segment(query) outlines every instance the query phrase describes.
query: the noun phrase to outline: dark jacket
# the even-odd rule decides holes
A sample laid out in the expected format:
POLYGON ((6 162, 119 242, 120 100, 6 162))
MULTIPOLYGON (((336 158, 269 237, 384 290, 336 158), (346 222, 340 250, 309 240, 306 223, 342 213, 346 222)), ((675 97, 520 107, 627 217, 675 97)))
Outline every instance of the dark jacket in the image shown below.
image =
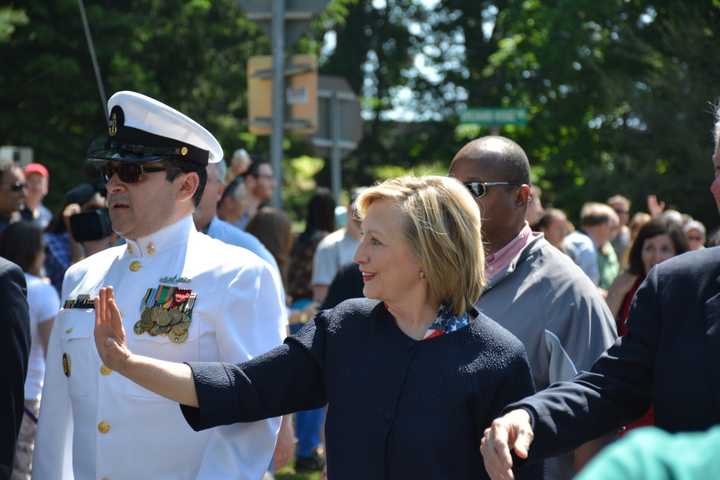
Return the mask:
POLYGON ((588 440, 609 432, 641 416, 652 403, 654 407, 656 425, 671 432, 706 429, 720 421, 720 246, 674 257, 653 268, 639 289, 629 315, 628 333, 598 359, 591 371, 582 373, 572 382, 559 383, 507 408, 525 407, 530 411, 534 422, 535 438, 530 450, 531 457, 540 458, 573 448, 588 440))
MULTIPOLYGON (((336 309, 323 311, 295 336, 286 339, 285 344, 243 365, 191 363, 200 409, 181 407, 188 421, 195 430, 229 423, 250 421, 328 405, 326 428, 328 477, 336 479, 487 479, 478 446, 483 431, 506 404, 534 390, 522 343, 483 314, 467 327, 430 340, 416 341, 404 335, 382 303, 365 299, 344 301, 336 309)), ((540 478, 529 474, 519 478, 540 478)))
POLYGON ((0 445, 0 479, 9 479, 12 469, 16 442, 23 417, 24 405, 24 383, 27 372, 31 338, 26 291, 25 277, 21 269, 0 256, 0 375, 0 445))

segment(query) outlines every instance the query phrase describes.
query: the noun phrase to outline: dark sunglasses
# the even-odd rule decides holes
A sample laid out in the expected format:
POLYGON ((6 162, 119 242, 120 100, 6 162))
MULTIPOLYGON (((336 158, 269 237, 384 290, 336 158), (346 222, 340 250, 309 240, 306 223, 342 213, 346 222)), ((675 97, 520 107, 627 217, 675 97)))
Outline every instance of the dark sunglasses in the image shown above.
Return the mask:
POLYGON ((106 181, 109 182, 113 175, 117 174, 120 180, 125 183, 137 183, 145 173, 161 172, 166 170, 166 166, 148 166, 141 163, 132 163, 128 162, 116 163, 107 162, 102 165, 102 173, 106 181))
POLYGON ((485 196, 488 192, 488 187, 503 186, 519 186, 519 183, 503 181, 485 182, 475 181, 471 182, 462 183, 470 192, 475 198, 481 198, 485 196))
POLYGON ((28 185, 24 182, 19 181, 14 183, 15 184, 8 185, 8 189, 13 192, 19 192, 26 188, 28 185))

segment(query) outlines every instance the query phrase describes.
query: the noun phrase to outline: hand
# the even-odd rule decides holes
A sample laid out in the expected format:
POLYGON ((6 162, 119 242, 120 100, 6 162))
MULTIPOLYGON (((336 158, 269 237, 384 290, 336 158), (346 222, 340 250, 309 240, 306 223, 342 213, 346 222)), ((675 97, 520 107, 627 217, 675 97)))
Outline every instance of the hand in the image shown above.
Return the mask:
POLYGON ((97 350, 105 366, 122 374, 132 354, 127 347, 127 337, 123 327, 121 314, 116 304, 112 287, 100 288, 99 297, 95 299, 95 341, 97 350))
POLYGON ((296 442, 292 423, 292 419, 290 415, 287 415, 282 418, 282 422, 277 441, 273 457, 273 468, 275 471, 279 470, 289 464, 295 454, 295 444, 296 442))
POLYGON ((71 239, 74 240, 70 226, 70 217, 74 215, 82 212, 81 206, 77 203, 67 204, 62 213, 63 220, 65 224, 66 229, 69 234, 71 239))
POLYGON ((528 412, 523 409, 516 409, 499 418, 494 420, 489 428, 485 430, 480 449, 482 454, 486 470, 492 480, 510 480, 515 479, 512 470, 513 463, 510 448, 521 459, 527 459, 529 448, 533 440, 533 433, 528 412))
POLYGON ((648 211, 653 219, 658 216, 665 210, 665 202, 658 202, 656 195, 647 195, 647 203, 648 211))

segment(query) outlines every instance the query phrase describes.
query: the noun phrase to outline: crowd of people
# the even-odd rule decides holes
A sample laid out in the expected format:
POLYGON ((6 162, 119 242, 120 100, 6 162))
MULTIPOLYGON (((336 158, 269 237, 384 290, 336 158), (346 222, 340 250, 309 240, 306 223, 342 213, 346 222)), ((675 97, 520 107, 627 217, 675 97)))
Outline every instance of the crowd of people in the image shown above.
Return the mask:
MULTIPOLYGON (((0 461, 0 478, 26 479, 117 478, 268 478, 290 462, 297 471, 323 471, 328 478, 522 478, 571 479, 579 472, 589 478, 612 478, 624 449, 643 449, 629 430, 655 425, 671 432, 707 430, 717 422, 716 385, 697 364, 717 364, 716 292, 718 231, 707 235, 704 224, 648 195, 644 211, 635 210, 623 193, 583 205, 576 226, 565 211, 542 203, 542 191, 530 180, 530 162, 522 147, 507 137, 487 136, 460 146, 445 176, 399 178, 351 191, 342 216, 329 189, 317 187, 307 204, 303 231, 295 236, 288 214, 268 205, 276 186, 272 167, 238 148, 228 159, 214 136, 191 118, 151 98, 132 92, 117 92, 109 101, 108 137, 88 149, 88 167, 99 175, 66 191, 63 206, 54 213, 43 204, 52 171, 39 162, 22 166, 9 159, 0 160, 0 258, 0 275, 3 304, 8 306, 7 339, 13 380, 4 402, 8 426, 0 461)), ((686 441, 717 442, 717 430, 686 441)), ((720 200, 718 181, 710 191, 720 200)), ((663 462, 661 448, 652 459, 663 462)))

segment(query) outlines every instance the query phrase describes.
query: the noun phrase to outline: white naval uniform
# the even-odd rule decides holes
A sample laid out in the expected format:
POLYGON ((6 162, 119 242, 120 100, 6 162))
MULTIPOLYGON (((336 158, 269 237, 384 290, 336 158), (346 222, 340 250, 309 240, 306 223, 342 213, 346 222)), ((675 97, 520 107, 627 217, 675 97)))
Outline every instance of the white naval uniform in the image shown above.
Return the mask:
MULTIPOLYGON (((94 309, 63 308, 56 319, 49 345, 45 383, 33 465, 33 478, 40 480, 73 479, 66 456, 72 451, 72 469, 76 480, 95 479, 260 479, 270 463, 280 419, 219 427, 195 433, 184 420, 178 404, 152 393, 102 365, 94 343, 94 309), (67 377, 63 369, 63 353, 69 357, 70 373, 67 377)), ((178 222, 142 239, 100 252, 72 266, 66 274, 62 294, 63 303, 83 293, 95 298, 101 286, 113 286, 131 351, 138 354, 171 361, 210 361, 243 362, 267 351, 281 343, 285 330, 280 278, 267 263, 247 250, 222 243, 196 231, 190 215, 178 222), (192 290, 197 295, 187 340, 181 344, 172 343, 167 336, 136 335, 132 327, 140 317, 142 300, 147 290, 162 283, 192 290), (181 282, 160 282, 161 277, 173 277, 181 282)))

